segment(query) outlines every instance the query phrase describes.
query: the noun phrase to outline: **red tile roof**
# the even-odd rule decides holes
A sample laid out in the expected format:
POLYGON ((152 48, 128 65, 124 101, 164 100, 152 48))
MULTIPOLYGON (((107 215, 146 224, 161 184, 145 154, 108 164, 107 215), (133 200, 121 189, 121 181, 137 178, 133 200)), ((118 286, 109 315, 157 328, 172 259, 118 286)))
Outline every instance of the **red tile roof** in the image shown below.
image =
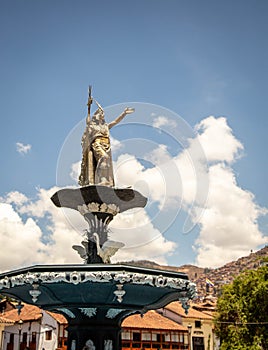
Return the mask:
POLYGON ((14 321, 5 317, 0 316, 0 324, 13 324, 14 322, 14 321))
POLYGON ((23 321, 31 321, 38 320, 42 318, 42 311, 39 307, 32 305, 24 304, 23 309, 22 307, 20 315, 18 315, 18 310, 16 309, 8 311, 4 313, 4 317, 5 317, 14 321, 17 322, 21 319, 23 321))
POLYGON ((132 315, 128 317, 124 320, 122 324, 122 328, 134 328, 151 329, 164 330, 183 331, 187 331, 187 328, 163 316, 159 314, 155 311, 149 311, 141 317, 141 315, 132 315))
POLYGON ((60 314, 48 311, 45 311, 50 315, 60 324, 68 324, 68 322, 66 318, 62 315, 60 314))
POLYGON ((173 302, 164 307, 166 308, 165 309, 169 310, 179 315, 184 318, 204 319, 212 320, 210 319, 214 318, 210 315, 206 314, 203 312, 196 310, 191 307, 189 308, 188 313, 186 316, 185 311, 182 307, 180 303, 181 302, 173 302))
POLYGON ((214 318, 215 314, 215 312, 214 311, 204 310, 203 309, 202 313, 206 314, 210 316, 212 317, 210 318, 214 318))
MULTIPOLYGON (((16 309, 5 312, 4 316, 14 322, 18 322, 21 318, 22 321, 31 321, 38 320, 42 318, 42 310, 38 307, 33 305, 25 304, 24 303, 23 309, 22 307, 20 315, 18 315, 18 310, 16 309)), ((50 315, 60 324, 66 324, 68 323, 66 319, 63 315, 47 311, 46 312, 50 315)))

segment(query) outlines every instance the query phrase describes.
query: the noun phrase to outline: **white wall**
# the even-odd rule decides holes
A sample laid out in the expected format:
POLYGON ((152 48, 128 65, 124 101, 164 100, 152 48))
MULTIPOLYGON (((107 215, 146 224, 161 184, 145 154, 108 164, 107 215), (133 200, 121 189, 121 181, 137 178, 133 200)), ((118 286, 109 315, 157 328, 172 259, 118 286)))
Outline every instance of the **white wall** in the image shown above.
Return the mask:
POLYGON ((56 320, 44 311, 43 312, 43 316, 41 326, 41 332, 40 337, 39 346, 37 350, 42 350, 43 348, 46 350, 55 350, 57 347, 57 341, 59 330, 59 326, 56 320), (52 331, 52 336, 51 340, 46 340, 46 331, 52 331))
POLYGON ((165 317, 166 317, 171 320, 177 323, 182 324, 182 320, 183 321, 181 316, 174 312, 168 309, 162 308, 163 309, 159 309, 160 313, 165 317))
POLYGON ((8 344, 10 340, 10 334, 13 333, 14 335, 14 349, 18 349, 19 347, 19 333, 20 335, 20 342, 22 342, 23 333, 27 333, 27 345, 29 341, 29 336, 32 332, 36 332, 38 338, 38 334, 40 331, 40 324, 37 322, 24 322, 21 326, 21 332, 19 332, 19 329, 18 324, 15 324, 10 326, 6 326, 4 330, 3 339, 3 350, 6 350, 7 346, 7 342, 8 344))
MULTIPOLYGON (((59 329, 59 326, 56 320, 43 310, 42 309, 43 316, 41 320, 34 321, 30 322, 26 322, 22 323, 20 341, 22 342, 23 333, 27 333, 27 346, 29 343, 32 332, 36 332, 36 345, 37 345, 36 349, 39 350, 45 349, 46 350, 55 350, 57 347, 57 341, 59 329), (52 340, 46 340, 46 331, 52 330, 52 340)), ((19 331, 18 324, 14 324, 16 325, 6 326, 4 330, 3 345, 3 350, 7 350, 7 344, 10 338, 10 333, 14 333, 14 350, 18 349, 19 345, 19 331)))

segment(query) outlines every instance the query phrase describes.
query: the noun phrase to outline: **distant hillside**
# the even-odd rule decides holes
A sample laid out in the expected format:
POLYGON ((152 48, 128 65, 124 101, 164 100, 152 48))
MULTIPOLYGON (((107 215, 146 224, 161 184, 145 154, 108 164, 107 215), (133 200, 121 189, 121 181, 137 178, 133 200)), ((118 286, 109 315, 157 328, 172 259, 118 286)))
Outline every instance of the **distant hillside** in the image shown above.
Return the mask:
POLYGON ((223 284, 227 284, 233 281, 233 280, 238 274, 248 270, 256 269, 261 265, 265 258, 268 258, 268 246, 265 247, 256 252, 250 254, 235 261, 230 262, 219 268, 213 269, 205 269, 204 273, 196 278, 195 283, 197 283, 199 294, 203 296, 207 294, 206 277, 214 284, 214 288, 209 288, 209 293, 216 295, 219 292, 220 288, 223 284))
POLYGON ((216 297, 222 285, 230 283, 238 274, 246 270, 254 269, 260 266, 264 258, 268 258, 268 246, 265 247, 256 252, 252 253, 245 257, 239 258, 238 260, 230 262, 221 267, 215 269, 211 268, 202 268, 192 265, 183 265, 178 267, 172 266, 164 266, 147 260, 126 262, 129 264, 135 266, 140 266, 149 268, 153 268, 163 270, 182 272, 186 273, 191 281, 197 283, 198 297, 201 299, 208 294, 216 297), (205 283, 208 278, 211 284, 205 283))

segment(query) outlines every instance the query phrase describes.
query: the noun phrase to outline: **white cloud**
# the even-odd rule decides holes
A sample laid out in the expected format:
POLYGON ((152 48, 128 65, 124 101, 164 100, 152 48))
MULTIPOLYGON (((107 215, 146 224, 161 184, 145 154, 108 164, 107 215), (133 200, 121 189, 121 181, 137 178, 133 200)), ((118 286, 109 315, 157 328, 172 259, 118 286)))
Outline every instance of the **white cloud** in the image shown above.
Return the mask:
POLYGON ((145 210, 138 208, 140 209, 131 210, 116 216, 110 225, 112 229, 111 239, 122 242, 125 244, 124 248, 118 251, 115 257, 117 261, 125 261, 145 259, 154 261, 161 264, 167 264, 166 255, 172 254, 176 246, 175 242, 167 241, 161 233, 152 224, 145 210))
POLYGON ((27 154, 30 151, 32 146, 29 144, 25 144, 18 142, 16 144, 16 148, 17 152, 23 155, 27 154))
MULTIPOLYGON (((87 227, 87 223, 78 212, 70 209, 57 208, 49 198, 60 188, 54 187, 48 190, 39 188, 37 194, 37 198, 33 200, 28 199, 26 196, 18 192, 10 192, 6 197, 1 199, 0 208, 0 240, 1 246, 5 248, 1 254, 1 270, 3 271, 33 264, 47 264, 82 263, 81 259, 77 253, 72 249, 72 245, 76 244, 80 244, 83 238, 82 234, 87 227), (45 227, 41 225, 42 219, 45 219, 45 227), (9 258, 12 251, 12 259, 9 258)), ((112 261, 136 259, 135 258, 145 259, 149 258, 154 259, 159 262, 166 262, 165 254, 171 253, 174 249, 174 243, 166 241, 157 229, 154 228, 144 209, 132 212, 125 216, 118 215, 114 221, 114 229, 111 234, 111 239, 125 242, 126 248, 114 257, 112 261), (143 245, 139 250, 139 254, 132 246, 143 245), (144 230, 145 229, 148 240, 144 245, 144 230)))
POLYGON ((118 140, 114 138, 110 135, 111 148, 113 152, 113 154, 121 149, 122 149, 123 146, 121 142, 118 140))
MULTIPOLYGON (((193 221, 200 225, 200 234, 194 245, 196 253, 196 264, 204 266, 217 266, 222 265, 228 261, 247 255, 249 251, 267 243, 267 239, 260 230, 258 224, 258 218, 268 212, 256 204, 253 194, 239 187, 237 183, 236 176, 231 166, 240 157, 243 146, 239 140, 233 135, 232 129, 228 126, 226 118, 207 117, 196 126, 197 136, 189 141, 189 146, 175 157, 170 157, 165 146, 161 145, 144 158, 155 164, 147 170, 133 155, 121 155, 115 163, 118 167, 117 178, 120 183, 127 185, 131 185, 138 190, 145 191, 147 196, 158 203, 159 211, 164 208, 169 209, 181 203, 184 210, 188 211, 193 203, 193 209, 190 214, 193 221), (207 182, 209 178, 210 187, 208 192, 207 182), (204 151, 203 155, 200 149, 204 151)), ((166 122, 160 119, 160 125, 166 122)))
POLYGON ((48 190, 44 189, 38 189, 37 199, 24 206, 19 209, 19 213, 33 216, 37 218, 47 218, 47 225, 46 229, 49 230, 50 234, 49 246, 47 248, 52 263, 60 263, 77 262, 81 261, 72 248, 73 243, 74 244, 80 243, 81 239, 81 234, 86 227, 86 223, 84 223, 82 218, 80 218, 80 214, 74 210, 58 208, 54 205, 50 199, 55 192, 60 189, 55 186, 48 190))
POLYGON ((253 194, 239 187, 237 183, 235 172, 231 167, 234 162, 240 157, 240 153, 243 147, 240 141, 236 139, 227 123, 226 118, 218 118, 210 117, 203 120, 197 127, 199 134, 198 139, 202 146, 208 159, 210 184, 208 198, 205 207, 201 208, 203 211, 203 215, 199 217, 198 222, 200 226, 200 234, 195 243, 195 247, 197 254, 196 261, 197 265, 214 267, 222 265, 227 262, 248 254, 251 249, 255 249, 268 242, 267 238, 260 231, 258 224, 258 220, 261 216, 266 214, 267 210, 261 208, 257 205, 253 194))
MULTIPOLYGON (((240 156, 243 146, 235 137, 225 118, 210 117, 203 120, 196 126, 197 136, 189 141, 188 147, 174 157, 170 155, 166 146, 161 144, 149 153, 144 154, 144 159, 153 165, 147 169, 143 162, 132 154, 121 154, 115 162, 114 166, 117 187, 131 186, 150 198, 147 208, 156 203, 164 221, 169 225, 170 215, 171 208, 179 210, 181 205, 187 212, 193 203, 193 210, 189 215, 200 225, 200 233, 194 244, 196 255, 196 264, 204 266, 218 266, 247 254, 252 249, 254 250, 268 241, 258 227, 258 220, 266 211, 257 205, 253 194, 239 187, 232 165, 240 156), (208 174, 210 182, 209 196, 205 201, 208 194, 206 183, 208 174), (207 161, 202 153, 203 148, 207 161)), ((82 262, 77 253, 70 248, 74 244, 80 244, 83 230, 88 226, 77 211, 56 208, 49 198, 60 188, 55 187, 48 190, 37 189, 37 199, 30 199, 20 192, 14 191, 7 194, 5 198, 0 198, 0 238, 1 246, 5 248, 1 256, 1 268, 4 270, 37 263, 71 263, 82 262), (10 252, 14 253, 10 260, 10 252), (46 227, 42 224, 46 220, 46 227)), ((115 255, 112 261, 119 261, 139 259, 149 259, 162 263, 166 263, 167 256, 173 253, 176 247, 175 243, 165 239, 163 230, 156 229, 154 218, 150 218, 144 209, 137 209, 117 215, 111 224, 111 239, 123 242, 126 246, 115 255)), ((79 168, 79 162, 72 166, 71 176, 77 180, 79 168)), ((157 119, 158 126, 169 121, 164 119, 157 119)))
POLYGON ((232 132, 232 129, 228 126, 226 118, 222 117, 218 118, 211 116, 204 119, 196 126, 196 129, 199 133, 199 141, 201 144, 206 155, 208 161, 225 161, 231 163, 235 161, 240 155, 239 151, 243 150, 243 146, 240 141, 236 139, 232 132))
POLYGON ((162 166, 164 162, 165 163, 170 162, 172 159, 168 151, 167 146, 168 145, 160 144, 159 144, 157 148, 156 148, 148 154, 145 154, 144 159, 149 161, 153 164, 162 166))
MULTIPOLYGON (((20 206, 27 202, 28 200, 28 198, 23 194, 17 191, 11 191, 13 192, 9 192, 6 196, 5 199, 5 203, 11 204, 12 203, 16 203, 16 205, 20 206)), ((0 201, 4 199, 0 197, 0 201)))
POLYGON ((143 158, 147 160, 150 159, 155 162, 155 166, 147 169, 132 155, 126 154, 120 155, 114 165, 116 183, 118 187, 123 187, 130 186, 139 191, 145 196, 150 198, 151 201, 158 203, 159 209, 170 209, 174 203, 175 199, 177 207, 179 205, 181 197, 181 184, 178 170, 174 161, 163 153, 163 148, 160 144, 159 148, 152 152, 152 154, 146 154, 143 158))
POLYGON ((217 267, 228 261, 230 261, 249 254, 250 250, 267 243, 268 239, 260 232, 257 221, 259 217, 268 212, 256 205, 254 195, 248 191, 241 189, 237 184, 233 170, 223 164, 218 164, 210 167, 210 191, 208 201, 204 213, 200 219, 200 224, 201 228, 199 238, 195 241, 197 253, 197 264, 203 266, 217 267))
POLYGON ((81 167, 81 161, 79 161, 77 162, 72 164, 70 174, 70 178, 76 182, 77 183, 79 178, 81 167))
POLYGON ((55 187, 48 190, 38 188, 37 199, 33 200, 26 199, 24 195, 20 194, 19 192, 8 194, 5 201, 13 204, 2 203, 4 198, 0 204, 1 208, 0 225, 0 238, 1 246, 6 248, 2 250, 1 257, 1 269, 2 271, 28 265, 35 264, 53 263, 57 264, 66 263, 77 263, 82 261, 72 249, 72 245, 80 243, 81 237, 84 227, 77 217, 80 213, 70 213, 66 216, 63 209, 55 207, 49 198, 59 189, 55 187), (38 220, 46 218, 46 224, 43 228, 38 220), (9 257, 12 252, 12 259, 9 257), (72 227, 75 223, 76 228, 72 227), (46 237, 46 243, 43 242, 46 237), (22 198, 24 203, 22 206, 22 198))
POLYGON ((168 126, 172 127, 176 128, 177 126, 176 122, 175 121, 170 119, 165 116, 157 116, 159 117, 155 117, 153 121, 153 127, 157 128, 161 128, 159 127, 170 125, 168 126))
POLYGON ((1 270, 5 271, 11 268, 17 268, 23 266, 27 266, 37 262, 44 262, 48 259, 48 255, 45 250, 45 246, 41 241, 42 232, 35 221, 31 218, 29 218, 24 222, 19 215, 10 204, 0 203, 0 230, 1 260, 1 270))

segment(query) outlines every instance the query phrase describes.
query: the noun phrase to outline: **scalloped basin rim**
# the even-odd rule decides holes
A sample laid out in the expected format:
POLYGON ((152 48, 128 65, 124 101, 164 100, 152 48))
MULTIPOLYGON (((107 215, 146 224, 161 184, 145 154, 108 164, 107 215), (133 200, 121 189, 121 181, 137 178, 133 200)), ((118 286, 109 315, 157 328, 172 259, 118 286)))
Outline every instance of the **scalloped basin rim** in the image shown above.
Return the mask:
POLYGON ((78 206, 82 206, 84 204, 94 203, 103 204, 103 203, 110 204, 114 204, 119 207, 120 212, 122 212, 133 208, 140 207, 144 207, 147 203, 147 198, 137 191, 129 188, 124 188, 122 189, 96 185, 92 185, 74 189, 69 188, 62 189, 56 192, 51 198, 52 202, 58 207, 64 207, 73 209, 78 211, 78 206))
POLYGON ((18 269, 12 271, 8 271, 0 274, 0 279, 6 277, 11 277, 16 275, 25 273, 30 272, 61 272, 66 271, 70 272, 79 271, 91 272, 102 271, 121 271, 130 272, 145 273, 153 275, 163 275, 164 277, 179 278, 183 279, 188 280, 188 276, 184 273, 158 269, 147 268, 124 264, 73 264, 55 265, 35 265, 18 269))

